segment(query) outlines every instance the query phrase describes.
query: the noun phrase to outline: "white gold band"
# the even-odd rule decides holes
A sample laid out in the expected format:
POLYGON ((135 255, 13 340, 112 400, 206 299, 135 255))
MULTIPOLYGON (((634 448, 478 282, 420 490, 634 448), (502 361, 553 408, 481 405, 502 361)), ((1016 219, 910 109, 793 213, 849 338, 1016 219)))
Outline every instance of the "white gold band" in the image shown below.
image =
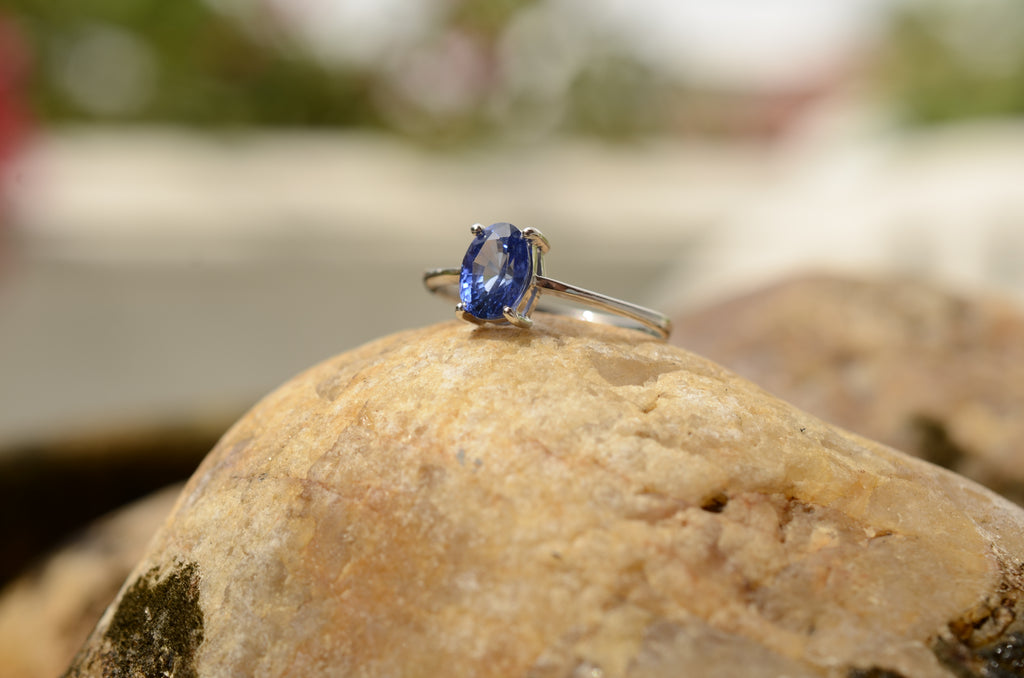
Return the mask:
MULTIPOLYGON (((667 339, 671 330, 670 319, 657 311, 584 289, 537 274, 533 281, 534 287, 543 295, 550 295, 586 308, 597 308, 598 314, 588 310, 571 314, 560 308, 553 308, 539 300, 537 311, 563 315, 574 315, 589 321, 620 326, 643 331, 661 339, 667 339)), ((458 292, 461 270, 453 268, 428 270, 424 276, 424 285, 430 291, 458 301, 460 297, 458 292)))

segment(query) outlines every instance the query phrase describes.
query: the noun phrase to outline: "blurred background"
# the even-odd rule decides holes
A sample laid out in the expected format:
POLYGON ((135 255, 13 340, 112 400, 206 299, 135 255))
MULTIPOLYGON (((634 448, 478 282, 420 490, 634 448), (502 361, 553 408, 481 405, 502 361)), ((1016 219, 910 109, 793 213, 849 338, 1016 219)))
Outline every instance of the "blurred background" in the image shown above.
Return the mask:
POLYGON ((547 264, 553 276, 676 313, 806 269, 910 276, 1024 300, 1024 5, 1017 0, 630 0, 75 0, 7 0, 0 11, 0 516, 3 539, 0 582, 90 517, 188 474, 225 428, 260 396, 306 366, 383 334, 452 317, 450 305, 422 292, 422 269, 459 264, 472 222, 510 221, 543 229, 554 245, 547 264))

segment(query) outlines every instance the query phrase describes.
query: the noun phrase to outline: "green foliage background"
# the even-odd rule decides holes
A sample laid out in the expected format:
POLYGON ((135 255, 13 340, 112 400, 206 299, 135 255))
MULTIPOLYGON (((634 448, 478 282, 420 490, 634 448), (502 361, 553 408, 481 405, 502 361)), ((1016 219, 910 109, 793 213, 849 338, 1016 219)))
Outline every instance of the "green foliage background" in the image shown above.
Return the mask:
POLYGON ((44 121, 93 121, 111 118, 122 121, 155 121, 194 125, 227 125, 378 126, 382 123, 370 102, 368 74, 325 69, 283 44, 280 49, 269 48, 239 25, 197 0, 10 0, 16 23, 28 40, 34 62, 29 94, 37 115, 44 121), (60 89, 55 75, 67 45, 79 30, 98 24, 111 24, 134 35, 149 46, 156 65, 153 95, 142 108, 123 115, 100 116, 78 105, 60 89))
MULTIPOLYGON (((382 68, 337 65, 327 68, 305 54, 269 16, 247 26, 218 12, 201 0, 8 0, 4 10, 28 41, 33 65, 28 94, 35 114, 45 125, 73 122, 151 122, 212 127, 252 126, 353 127, 384 129, 441 141, 476 138, 496 131, 488 118, 486 92, 478 108, 444 120, 418 109, 388 110, 408 102, 396 102, 382 83, 382 68), (117 113, 91 111, 67 93, 58 76, 69 47, 80 32, 96 26, 115 26, 147 46, 155 66, 151 94, 140 107, 117 113), (403 128, 396 120, 413 121, 403 128)), ((933 3, 907 3, 893 17, 888 38, 872 73, 882 95, 900 114, 907 125, 925 125, 981 116, 1016 116, 1024 114, 1024 47, 1009 55, 1010 64, 994 74, 977 70, 943 39, 937 29, 951 0, 937 0, 933 3)), ((708 92, 697 92, 612 49, 585 67, 568 91, 562 131, 607 138, 633 138, 639 135, 679 131, 678 124, 708 92)), ((493 47, 513 16, 535 0, 502 0, 493 2, 452 1, 446 20, 493 47)), ((1006 3, 1002 22, 1024 22, 1024 2, 1006 3)), ((531 101, 515 103, 529 113, 531 101)))
POLYGON ((896 14, 877 76, 886 94, 907 125, 921 126, 974 118, 1008 117, 1024 115, 1024 1, 982 2, 971 8, 970 3, 935 0, 934 2, 909 4, 896 14), (982 69, 970 53, 996 49, 1000 63, 998 68, 982 69), (961 49, 950 43, 950 33, 961 31, 961 49))

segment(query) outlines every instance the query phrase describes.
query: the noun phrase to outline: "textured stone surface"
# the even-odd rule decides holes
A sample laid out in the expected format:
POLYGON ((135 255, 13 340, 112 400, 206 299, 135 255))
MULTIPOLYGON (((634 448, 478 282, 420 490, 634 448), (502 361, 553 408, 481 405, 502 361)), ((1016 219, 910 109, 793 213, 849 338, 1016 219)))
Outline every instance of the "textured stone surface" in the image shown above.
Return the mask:
POLYGON ((170 511, 181 489, 179 484, 130 505, 114 514, 99 521, 72 543, 56 553, 34 571, 13 582, 0 592, 0 673, 5 678, 53 678, 65 669, 144 552, 148 542, 170 511))
POLYGON ((971 477, 1019 503, 1024 503, 1024 310, 995 298, 957 296, 923 283, 895 280, 864 280, 816 276, 797 279, 675 318, 673 342, 717 361, 819 417, 971 477))
POLYGON ((541 316, 534 332, 446 323, 385 338, 316 366, 272 393, 228 431, 186 487, 173 513, 68 672, 70 676, 132 675, 219 676, 680 676, 971 676, 1019 650, 1024 516, 1019 507, 954 474, 824 424, 698 356, 628 331, 541 316), (141 655, 138 646, 165 650, 141 655))

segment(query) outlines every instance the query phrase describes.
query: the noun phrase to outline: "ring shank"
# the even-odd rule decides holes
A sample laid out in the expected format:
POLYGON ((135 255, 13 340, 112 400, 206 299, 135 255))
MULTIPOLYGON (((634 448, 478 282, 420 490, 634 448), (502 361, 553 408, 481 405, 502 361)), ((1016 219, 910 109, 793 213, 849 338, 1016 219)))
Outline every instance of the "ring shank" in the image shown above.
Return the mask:
MULTIPOLYGON (((640 330, 661 339, 667 339, 671 329, 671 323, 668 317, 654 310, 617 299, 546 277, 537 275, 533 284, 541 292, 541 296, 550 295, 583 307, 596 308, 599 314, 588 311, 572 314, 589 321, 616 325, 640 330), (622 317, 632 322, 623 322, 622 317)), ((443 295, 458 301, 459 269, 448 268, 427 271, 424 277, 424 285, 431 292, 443 295)), ((539 301, 536 310, 541 312, 568 315, 565 311, 553 308, 539 301)))

